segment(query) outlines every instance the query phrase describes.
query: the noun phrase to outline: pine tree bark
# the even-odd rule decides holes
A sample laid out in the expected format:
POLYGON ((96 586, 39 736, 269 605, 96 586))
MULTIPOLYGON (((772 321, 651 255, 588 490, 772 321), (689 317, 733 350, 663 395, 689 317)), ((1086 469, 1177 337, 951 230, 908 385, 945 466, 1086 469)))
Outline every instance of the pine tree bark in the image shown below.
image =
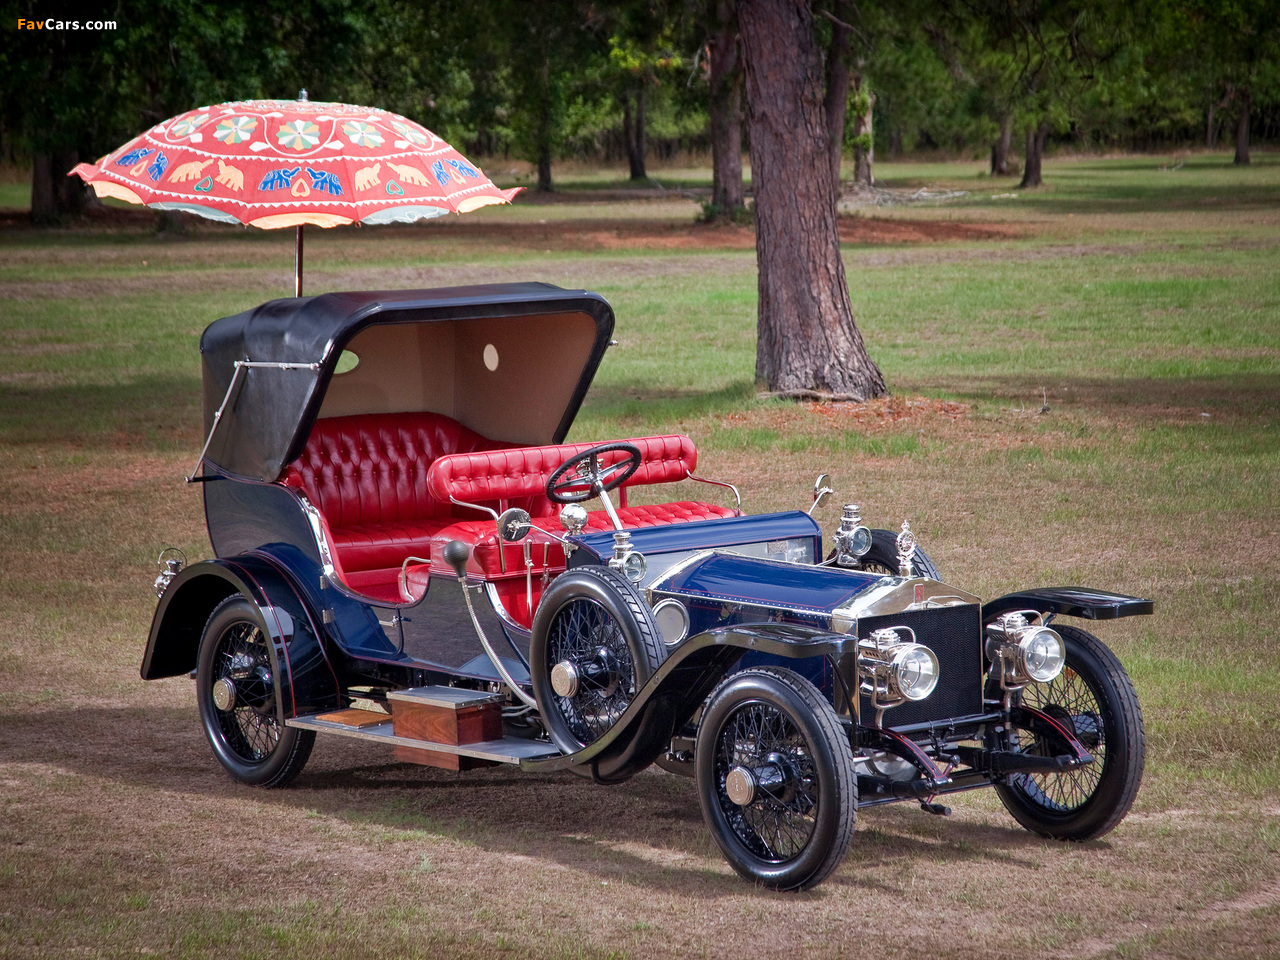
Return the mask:
POLYGON ((715 23, 709 42, 710 122, 713 170, 712 205, 721 218, 734 219, 745 207, 742 158, 742 110, 741 99, 742 75, 735 3, 731 0, 718 0, 714 5, 715 23))
POLYGON ((809 5, 805 0, 740 0, 739 13, 751 133, 750 149, 756 205, 759 306, 756 379, 774 393, 811 391, 862 401, 887 394, 882 373, 868 355, 854 319, 839 243, 826 117, 823 110, 824 78, 809 5))
POLYGON ((1026 132, 1024 167, 1023 175, 1019 188, 1030 188, 1042 185, 1042 176, 1041 172, 1043 151, 1046 143, 1049 130, 1049 124, 1047 120, 1043 120, 1037 125, 1028 124, 1026 132))
POLYGON ((54 152, 37 151, 33 154, 32 177, 32 196, 30 217, 33 224, 44 225, 59 223, 81 215, 85 210, 87 203, 86 185, 77 177, 69 177, 65 174, 80 161, 76 150, 59 150, 54 152))
POLYGON ((642 180, 647 179, 645 160, 647 149, 645 125, 645 97, 643 83, 639 83, 632 94, 624 96, 624 135, 628 157, 630 180, 642 180), (634 113, 631 107, 634 102, 634 113))
POLYGON ((1234 165, 1250 165, 1250 145, 1249 141, 1252 101, 1250 88, 1245 87, 1240 92, 1240 110, 1236 125, 1234 165))
POLYGON ((1000 119, 1000 130, 997 139, 992 143, 991 168, 990 172, 992 176, 1007 176, 1011 172, 1009 158, 1012 141, 1013 123, 1011 114, 1003 114, 1000 119))

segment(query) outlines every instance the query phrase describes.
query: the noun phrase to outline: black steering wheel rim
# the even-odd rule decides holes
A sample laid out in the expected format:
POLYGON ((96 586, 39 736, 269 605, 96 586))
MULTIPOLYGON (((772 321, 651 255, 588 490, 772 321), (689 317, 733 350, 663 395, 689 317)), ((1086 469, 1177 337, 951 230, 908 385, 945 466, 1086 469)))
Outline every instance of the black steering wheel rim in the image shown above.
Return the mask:
POLYGON ((576 454, 562 463, 549 477, 545 490, 548 499, 557 504, 579 503, 593 498, 600 493, 615 489, 627 481, 639 468, 643 459, 642 451, 633 444, 619 441, 595 446, 576 454), (627 453, 626 459, 601 470, 598 459, 603 454, 617 451, 627 453), (587 460, 591 466, 591 474, 585 476, 580 474, 568 483, 558 484, 564 475, 587 460), (566 492, 584 484, 588 486, 582 492, 566 492))

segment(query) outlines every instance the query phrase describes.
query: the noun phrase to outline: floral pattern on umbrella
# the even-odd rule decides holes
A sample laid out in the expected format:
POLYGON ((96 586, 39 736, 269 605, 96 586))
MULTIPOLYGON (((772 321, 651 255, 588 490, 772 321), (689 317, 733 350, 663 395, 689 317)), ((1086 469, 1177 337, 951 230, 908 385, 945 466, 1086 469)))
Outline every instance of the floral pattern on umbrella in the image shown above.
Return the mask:
POLYGON ((360 222, 368 224, 413 221, 510 201, 518 190, 501 190, 447 143, 409 119, 377 108, 325 102, 257 100, 200 107, 151 128, 94 164, 79 164, 72 172, 90 183, 100 196, 112 196, 157 208, 195 213, 214 219, 271 229, 312 224, 325 227, 360 222))

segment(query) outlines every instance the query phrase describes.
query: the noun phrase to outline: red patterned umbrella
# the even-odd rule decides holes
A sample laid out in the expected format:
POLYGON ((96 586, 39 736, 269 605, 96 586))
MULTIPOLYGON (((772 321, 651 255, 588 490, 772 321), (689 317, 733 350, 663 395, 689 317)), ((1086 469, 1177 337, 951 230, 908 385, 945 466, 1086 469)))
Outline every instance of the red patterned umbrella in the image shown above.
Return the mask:
POLYGON ((92 165, 80 164, 71 171, 92 185, 96 193, 163 210, 174 210, 267 229, 296 227, 295 295, 301 296, 303 225, 330 227, 358 222, 367 224, 406 223, 509 201, 520 188, 502 191, 450 145, 417 123, 380 109, 344 104, 307 101, 304 90, 299 101, 242 101, 198 108, 158 124, 92 165))

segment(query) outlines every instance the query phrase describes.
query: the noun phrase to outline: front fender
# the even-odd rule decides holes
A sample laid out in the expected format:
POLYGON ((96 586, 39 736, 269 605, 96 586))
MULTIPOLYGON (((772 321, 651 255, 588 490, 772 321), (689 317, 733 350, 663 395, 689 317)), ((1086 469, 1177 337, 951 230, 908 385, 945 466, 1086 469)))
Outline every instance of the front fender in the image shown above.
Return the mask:
POLYGON ((277 656, 280 687, 279 698, 286 718, 338 706, 341 686, 327 655, 322 623, 285 572, 263 555, 208 560, 184 568, 170 584, 156 609, 140 673, 144 680, 183 675, 195 670, 203 628, 214 608, 226 598, 238 594, 256 605, 277 656))
POLYGON ((984 604, 982 608, 982 621, 985 626, 1003 614, 1018 610, 1035 610, 1043 614, 1053 614, 1093 620, 1106 620, 1154 613, 1154 601, 1085 587, 1057 587, 1032 589, 1009 594, 984 604))
POLYGON ((672 737, 686 722, 728 670, 748 649, 791 659, 815 657, 838 657, 857 650, 857 637, 834 634, 803 625, 767 622, 723 626, 691 636, 668 655, 618 720, 601 738, 574 754, 544 759, 522 760, 522 769, 544 771, 578 768, 598 782, 620 783, 649 766, 668 746, 672 737))

